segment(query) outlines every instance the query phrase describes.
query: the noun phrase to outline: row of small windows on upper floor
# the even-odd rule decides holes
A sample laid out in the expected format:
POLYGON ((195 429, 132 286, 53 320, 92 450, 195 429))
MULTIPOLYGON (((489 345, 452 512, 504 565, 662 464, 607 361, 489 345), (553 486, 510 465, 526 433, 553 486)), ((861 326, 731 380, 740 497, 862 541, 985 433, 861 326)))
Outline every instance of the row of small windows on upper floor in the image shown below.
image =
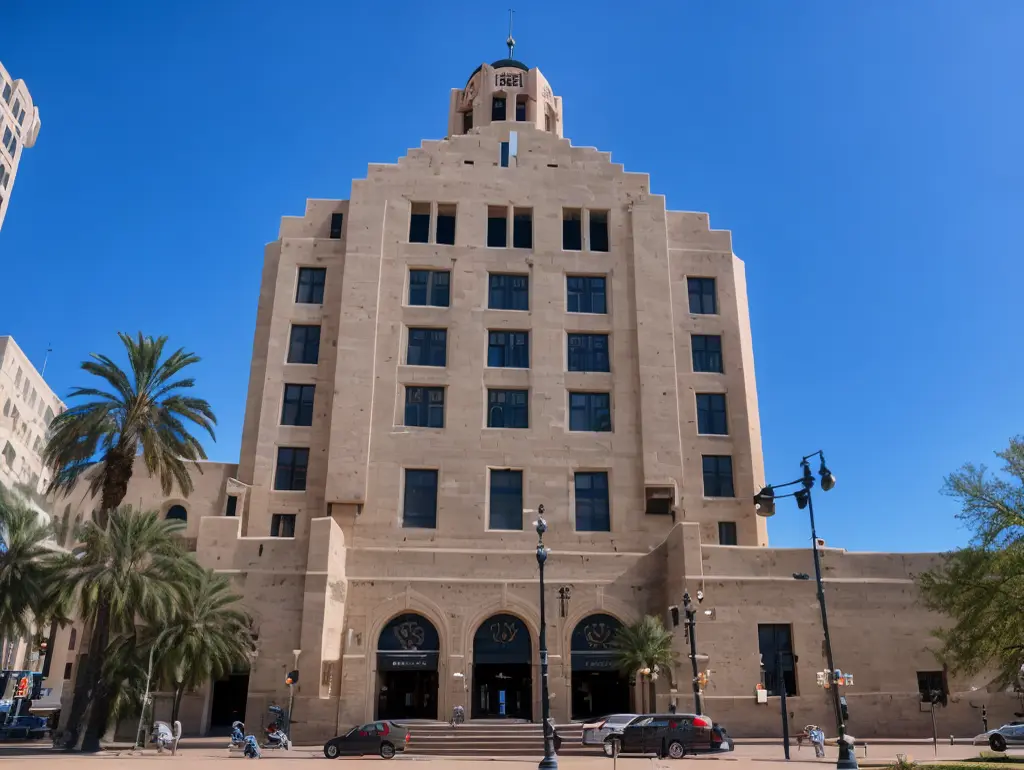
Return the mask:
POLYGON ((6 164, 0 161, 0 188, 8 189, 11 177, 11 173, 9 169, 7 169, 6 164))
MULTIPOLYGON (((20 126, 24 126, 24 120, 26 115, 26 111, 22 106, 20 98, 14 98, 13 106, 11 106, 11 113, 20 126)), ((10 106, 13 96, 13 86, 4 78, 0 77, 0 82, 3 82, 2 95, 3 101, 10 106)))
MULTIPOLYGON (((574 473, 575 531, 611 531, 609 472, 603 471, 578 471, 574 473)), ((523 470, 511 468, 500 469, 490 468, 489 473, 488 504, 489 530, 523 530, 523 470)), ((439 469, 429 468, 405 468, 401 508, 403 527, 435 529, 437 524, 439 469)), ((279 447, 273 488, 277 491, 305 491, 307 482, 309 448, 279 447)), ((702 460, 703 491, 706 498, 734 498, 732 457, 728 455, 703 455, 702 460)), ((290 526, 294 533, 294 518, 290 526)))
MULTIPOLYGON (((508 121, 508 97, 503 94, 497 94, 492 97, 491 104, 491 122, 508 121)), ((514 107, 514 121, 519 122, 525 122, 530 119, 528 113, 529 97, 525 94, 519 94, 515 96, 514 107)), ((462 132, 467 133, 473 128, 474 122, 472 108, 462 112, 462 132)), ((545 131, 554 132, 556 123, 555 116, 550 109, 545 109, 545 131)))
MULTIPOLYGON (((409 306, 449 307, 451 300, 451 272, 447 270, 414 269, 409 269, 409 279, 407 300, 409 306)), ((566 275, 566 305, 569 313, 607 314, 607 275, 566 275)), ((497 310, 530 310, 529 273, 489 273, 487 287, 487 308, 497 310)), ((719 313, 715 278, 699 277, 687 277, 689 311, 693 314, 712 315, 719 313)), ((326 280, 326 268, 300 267, 298 271, 295 302, 301 304, 323 304, 326 280)))
POLYGON ((2 126, 2 139, 0 142, 13 160, 15 157, 18 145, 18 138, 14 133, 11 126, 6 125, 2 125, 3 121, 0 121, 0 126, 2 126))
MULTIPOLYGON (((609 212, 605 210, 594 210, 578 208, 562 208, 562 249, 568 251, 609 252, 609 212)), ((487 205, 486 247, 505 248, 533 249, 533 208, 510 205, 487 205)), ((456 236, 457 204, 451 203, 412 202, 410 211, 409 242, 442 245, 454 245, 456 236)))
MULTIPOLYGON (((567 372, 610 373, 609 333, 568 332, 566 336, 567 372)), ((487 367, 529 369, 530 365, 530 332, 526 330, 487 330, 487 367)), ((408 327, 405 364, 410 366, 443 367, 448 366, 448 330, 444 328, 408 327)), ((293 324, 291 328, 286 362, 290 364, 318 365, 321 327, 317 325, 293 324)), ((723 366, 720 335, 691 335, 692 361, 693 371, 699 373, 723 373, 723 366)))

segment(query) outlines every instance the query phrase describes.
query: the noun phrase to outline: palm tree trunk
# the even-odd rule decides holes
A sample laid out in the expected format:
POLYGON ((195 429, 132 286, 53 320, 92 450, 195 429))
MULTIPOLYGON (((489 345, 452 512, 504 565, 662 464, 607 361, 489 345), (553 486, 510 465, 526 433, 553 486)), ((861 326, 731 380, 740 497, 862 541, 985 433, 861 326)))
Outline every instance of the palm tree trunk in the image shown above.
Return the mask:
POLYGON ((107 455, 105 461, 106 465, 101 494, 101 509, 97 515, 97 524, 105 529, 107 523, 109 512, 118 507, 123 501, 127 494, 128 485, 132 476, 134 455, 121 447, 114 447, 107 455))
POLYGON ((181 703, 184 691, 184 683, 176 683, 174 695, 172 703, 171 724, 173 728, 174 722, 178 721, 181 703))
POLYGON ((110 690, 103 676, 103 665, 109 641, 110 623, 110 608, 106 602, 101 602, 98 609, 90 643, 89 664, 91 671, 91 684, 88 700, 89 713, 82 741, 82 752, 98 752, 100 748, 100 741, 105 731, 110 709, 110 690))
POLYGON ((100 670, 98 666, 103 648, 100 644, 100 635, 98 631, 101 615, 105 625, 109 625, 109 608, 103 603, 98 609, 96 617, 89 632, 89 647, 79 664, 80 669, 77 673, 70 712, 64 728, 66 739, 64 748, 70 750, 77 748, 85 726, 85 721, 97 677, 100 670))

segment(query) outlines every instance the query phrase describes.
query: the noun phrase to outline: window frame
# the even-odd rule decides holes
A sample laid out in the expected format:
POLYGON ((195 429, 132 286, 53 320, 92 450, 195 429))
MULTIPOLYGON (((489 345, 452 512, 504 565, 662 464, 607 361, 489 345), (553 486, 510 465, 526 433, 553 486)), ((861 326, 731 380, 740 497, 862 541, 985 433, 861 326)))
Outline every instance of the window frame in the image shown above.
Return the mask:
POLYGON ((734 546, 738 545, 738 529, 737 522, 733 521, 718 521, 718 537, 719 545, 728 546, 734 546), (730 540, 732 542, 724 542, 730 540))
POLYGON ((574 331, 566 333, 566 366, 568 372, 595 373, 609 373, 611 360, 610 341, 610 334, 602 332, 578 332, 574 331), (574 337, 587 344, 573 346, 574 337), (603 339, 604 349, 595 346, 595 342, 603 339), (599 368, 603 362, 605 368, 599 368))
POLYGON ((793 624, 789 623, 757 623, 758 649, 764 674, 765 686, 769 696, 779 696, 778 682, 780 670, 777 664, 777 654, 772 654, 767 660, 762 642, 770 630, 771 636, 771 647, 783 653, 781 669, 781 679, 786 689, 787 697, 797 697, 799 692, 794 655, 793 624), (779 632, 782 628, 786 630, 783 636, 788 638, 788 644, 779 642, 779 632))
POLYGON ((290 538, 294 539, 297 526, 297 515, 294 513, 273 513, 271 520, 270 536, 276 538, 290 538), (286 533, 290 528, 290 534, 282 534, 282 529, 286 533))
POLYGON ((570 313, 579 314, 608 315, 608 275, 586 275, 566 274, 566 312, 570 313), (600 293, 603 303, 604 311, 593 310, 594 298, 597 293, 592 289, 594 281, 601 281, 604 287, 600 293), (580 281, 585 289, 574 293, 570 286, 572 281, 580 281), (582 304, 589 304, 590 310, 579 309, 582 304), (576 309, 572 308, 574 296, 576 300, 576 309))
MULTIPOLYGON (((407 327, 405 364, 409 366, 420 366, 436 368, 445 368, 447 364, 447 327, 407 327), (422 361, 413 362, 411 354, 413 347, 413 337, 421 332, 426 333, 425 339, 433 343, 433 333, 440 332, 445 336, 442 348, 441 363, 429 363, 422 361)), ((423 350, 421 356, 428 359, 432 359, 437 352, 437 345, 429 344, 423 350)))
POLYGON ((491 109, 491 122, 498 122, 507 120, 508 108, 508 95, 501 92, 496 92, 492 94, 491 109), (500 111, 499 108, 499 101, 500 103, 500 111))
POLYGON ((455 245, 457 236, 458 206, 456 203, 446 203, 442 202, 436 204, 436 213, 433 219, 432 231, 434 238, 433 243, 437 245, 455 245), (450 240, 447 240, 449 234, 446 228, 444 233, 446 240, 441 240, 442 230, 441 228, 442 220, 451 220, 450 236, 450 240))
POLYGON ((584 247, 583 234, 584 230, 583 223, 583 209, 578 207, 563 207, 562 212, 562 251, 583 251, 584 247), (572 228, 578 226, 578 246, 572 246, 570 237, 572 228), (570 223, 577 223, 571 226, 570 223))
POLYGON ((732 455, 702 455, 702 471, 703 497, 711 499, 735 499, 735 467, 733 462, 732 455), (709 474, 707 460, 715 460, 715 471, 712 477, 716 479, 718 484, 717 490, 721 491, 723 475, 721 470, 722 460, 728 460, 729 472, 728 482, 730 494, 710 494, 708 490, 708 482, 709 474))
POLYGON ((693 373, 707 373, 724 374, 724 357, 722 349, 722 334, 691 334, 691 360, 693 373), (698 356, 702 357, 701 362, 705 364, 717 355, 718 368, 698 368, 698 356), (716 338, 718 346, 718 351, 708 350, 708 341, 716 338), (698 350, 696 344, 696 339, 701 339, 702 350, 698 350))
POLYGON ((568 416, 567 425, 569 432, 598 433, 613 433, 612 406, 611 395, 610 391, 569 390, 567 408, 568 416), (582 409, 586 419, 587 428, 574 428, 574 416, 577 412, 572 400, 577 396, 586 397, 586 402, 582 409), (603 423, 599 422, 602 410, 607 412, 607 429, 600 427, 603 423), (606 408, 594 404, 594 398, 604 397, 606 408), (598 427, 594 427, 597 420, 598 427))
POLYGON ((432 223, 433 218, 432 213, 433 208, 431 202, 419 201, 410 201, 409 216, 408 243, 425 244, 429 244, 433 228, 432 223), (423 240, 413 238, 414 234, 418 236, 423 231, 423 240), (424 214, 422 210, 425 206, 427 212, 424 214), (426 217, 425 223, 422 217, 426 217))
POLYGON ((730 436, 729 427, 727 397, 726 393, 708 392, 697 392, 695 396, 696 411, 697 419, 696 423, 698 436, 730 436), (721 430, 717 430, 720 426, 721 430))
POLYGON ((610 211, 603 209, 591 210, 587 208, 587 250, 592 252, 605 253, 610 252, 610 211), (603 237, 599 229, 595 229, 595 214, 597 217, 597 222, 599 225, 603 222, 603 237), (598 248, 601 244, 605 248, 598 248))
POLYGON ((719 315, 717 288, 717 281, 716 277, 698 276, 687 276, 688 306, 690 315, 719 315), (712 307, 709 311, 706 306, 709 302, 712 307), (709 283, 711 288, 710 295, 707 290, 709 283))
POLYGON ((515 369, 526 370, 530 369, 531 343, 529 330, 515 329, 487 329, 487 344, 486 367, 500 369, 515 369), (525 365, 516 365, 508 362, 518 357, 518 351, 525 349, 525 365), (492 362, 492 350, 501 352, 503 362, 499 364, 492 362), (514 344, 514 335, 522 335, 526 343, 519 345, 514 344), (493 340, 496 335, 504 335, 506 342, 498 343, 493 340))
POLYGON ((512 206, 512 249, 532 250, 534 245, 533 230, 533 207, 520 207, 512 206))
POLYGON ((526 312, 530 311, 530 273, 522 273, 488 272, 487 285, 488 290, 487 303, 487 309, 492 310, 526 312), (519 288, 515 286, 515 279, 525 279, 525 288, 519 288), (496 295, 504 304, 496 306, 493 301, 496 295), (517 299, 524 300, 524 307, 515 307, 517 299), (495 279, 502 279, 498 282, 505 285, 495 286, 495 279))
POLYGON ((308 487, 308 480, 310 447, 278 446, 275 458, 275 467, 273 483, 273 492, 305 492, 308 487), (292 460, 290 464, 282 465, 282 452, 292 452, 292 460), (282 468, 286 468, 290 485, 281 487, 282 477, 282 468), (296 476, 301 471, 301 487, 297 486, 296 476), (301 464, 296 461, 301 457, 305 457, 305 462, 301 464))
POLYGON ((279 425, 295 427, 311 427, 313 423, 315 403, 315 384, 307 383, 285 383, 282 393, 282 403, 280 421, 279 425), (294 422, 287 422, 287 418, 290 404, 294 410, 294 422), (299 389, 296 397, 289 399, 289 389, 299 389), (298 422, 303 417, 305 408, 308 408, 308 422, 298 422), (309 398, 307 403, 305 398, 308 389, 309 398))
POLYGON ((403 468, 402 487, 401 529, 437 529, 438 505, 440 482, 439 470, 435 468, 413 467, 403 468), (431 521, 427 516, 416 513, 414 518, 422 518, 423 523, 413 523, 409 515, 409 507, 410 501, 409 488, 410 474, 432 474, 433 480, 433 506, 432 523, 427 527, 426 522, 431 521))
POLYGON ((485 426, 490 429, 509 430, 519 430, 530 429, 530 405, 529 390, 520 388, 487 388, 486 399, 486 412, 485 426), (507 414, 518 415, 521 409, 525 414, 525 425, 508 425, 507 414), (523 393, 525 402, 522 406, 514 404, 509 407, 509 396, 513 394, 518 395, 523 393), (492 424, 492 414, 496 409, 501 411, 503 425, 492 424), (500 394, 504 395, 506 401, 499 403, 491 400, 500 394))
POLYGON ((487 248, 500 249, 504 249, 508 248, 509 240, 509 206, 487 205, 487 224, 485 234, 485 244, 487 248), (496 236, 501 233, 500 243, 492 243, 492 235, 496 236), (500 229, 496 225, 491 223, 499 221, 503 223, 500 229), (500 212, 501 216, 496 216, 500 212))
POLYGON ((309 266, 299 266, 297 272, 295 300, 295 304, 305 304, 322 305, 324 299, 327 269, 323 267, 309 266), (303 289, 307 290, 308 298, 303 298, 303 289), (319 289, 319 301, 315 298, 319 289), (303 281, 308 276, 309 280, 303 281))
POLYGON ((343 232, 344 218, 344 212, 333 212, 331 215, 329 225, 329 239, 336 240, 340 240, 343 232))
POLYGON ((404 385, 405 395, 403 413, 403 426, 410 427, 437 429, 441 429, 445 427, 446 388, 442 386, 425 386, 408 384, 404 385), (415 413, 424 418, 425 424, 409 421, 410 408, 413 408, 415 413), (439 409, 434 408, 438 405, 431 399, 438 391, 441 396, 439 409), (440 424, 431 424, 433 417, 440 411, 440 424), (418 391, 421 397, 421 401, 409 401, 418 391))
MULTIPOLYGON (((525 473, 523 469, 517 468, 489 467, 488 472, 488 498, 487 531, 508 532, 523 531, 523 510, 525 499, 525 473), (501 474, 501 478, 514 478, 517 474, 519 483, 518 488, 518 503, 517 510, 519 527, 497 526, 495 508, 495 474, 501 474)), ((503 514, 509 516, 508 522, 514 522, 517 514, 510 509, 503 514)))
MULTIPOLYGON (((606 470, 590 470, 580 469, 573 472, 573 520, 575 532, 611 532, 611 515, 610 472, 606 470), (603 479, 604 503, 604 509, 603 514, 607 521, 607 528, 601 528, 594 526, 581 528, 581 501, 598 499, 599 495, 580 495, 580 483, 581 477, 586 477, 593 481, 597 479, 603 479)), ((590 515, 595 517, 593 510, 590 515)), ((596 489, 592 485, 591 490, 596 489)), ((602 513, 598 511, 598 516, 602 513)))
POLYGON ((320 339, 322 332, 321 324, 300 324, 292 323, 290 327, 289 342, 286 354, 286 363, 292 365, 304 365, 315 366, 319 364, 320 339), (315 350, 314 360, 310 361, 306 360, 293 360, 292 352, 296 342, 295 333, 300 329, 305 330, 305 338, 302 342, 302 347, 303 359, 309 344, 310 334, 307 330, 316 329, 315 350))
POLYGON ((450 307, 451 297, 451 271, 442 269, 409 267, 409 273, 408 288, 406 294, 406 305, 412 307, 450 307), (414 287, 419 285, 414 282, 413 277, 424 273, 428 277, 424 287, 424 303, 413 302, 414 287), (441 304, 436 302, 438 292, 443 292, 445 303, 441 304), (447 277, 447 284, 442 286, 437 278, 442 275, 447 277))

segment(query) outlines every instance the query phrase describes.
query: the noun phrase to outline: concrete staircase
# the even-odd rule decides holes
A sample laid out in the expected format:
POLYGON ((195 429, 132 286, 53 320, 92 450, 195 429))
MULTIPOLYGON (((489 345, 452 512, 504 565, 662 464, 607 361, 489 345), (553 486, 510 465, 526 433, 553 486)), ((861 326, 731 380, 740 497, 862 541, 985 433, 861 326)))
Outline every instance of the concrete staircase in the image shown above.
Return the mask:
MULTIPOLYGON (((539 758, 543 756, 543 725, 509 720, 471 720, 455 728, 444 722, 395 720, 410 730, 411 735, 406 754, 412 756, 423 756, 534 757, 539 758)), ((582 723, 557 726, 558 734, 562 739, 562 748, 558 755, 599 755, 601 747, 582 747, 582 723)))

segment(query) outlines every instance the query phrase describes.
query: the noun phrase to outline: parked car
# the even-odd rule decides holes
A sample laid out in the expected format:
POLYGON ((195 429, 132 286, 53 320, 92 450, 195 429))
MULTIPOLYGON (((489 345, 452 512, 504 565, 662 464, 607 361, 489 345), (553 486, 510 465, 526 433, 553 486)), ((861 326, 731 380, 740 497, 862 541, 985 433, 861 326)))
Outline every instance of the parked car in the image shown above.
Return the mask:
POLYGON ((324 745, 324 755, 331 760, 343 756, 353 756, 378 755, 386 759, 392 759, 396 753, 405 751, 411 738, 411 732, 406 728, 389 721, 378 721, 354 727, 345 734, 327 741, 324 745))
POLYGON ((633 720, 637 718, 638 714, 612 714, 584 724, 582 738, 582 745, 587 746, 605 746, 606 755, 610 756, 610 749, 604 740, 613 733, 620 733, 633 720))
POLYGON ((715 723, 706 715, 684 714, 658 714, 641 716, 632 720, 621 732, 613 733, 606 737, 606 754, 611 755, 615 753, 626 754, 654 754, 660 757, 681 758, 687 753, 715 751, 731 751, 734 745, 724 726, 715 723))
POLYGON ((988 744, 992 750, 999 752, 1005 751, 1008 746, 1024 746, 1024 722, 1015 721, 976 736, 973 741, 974 744, 988 744))

